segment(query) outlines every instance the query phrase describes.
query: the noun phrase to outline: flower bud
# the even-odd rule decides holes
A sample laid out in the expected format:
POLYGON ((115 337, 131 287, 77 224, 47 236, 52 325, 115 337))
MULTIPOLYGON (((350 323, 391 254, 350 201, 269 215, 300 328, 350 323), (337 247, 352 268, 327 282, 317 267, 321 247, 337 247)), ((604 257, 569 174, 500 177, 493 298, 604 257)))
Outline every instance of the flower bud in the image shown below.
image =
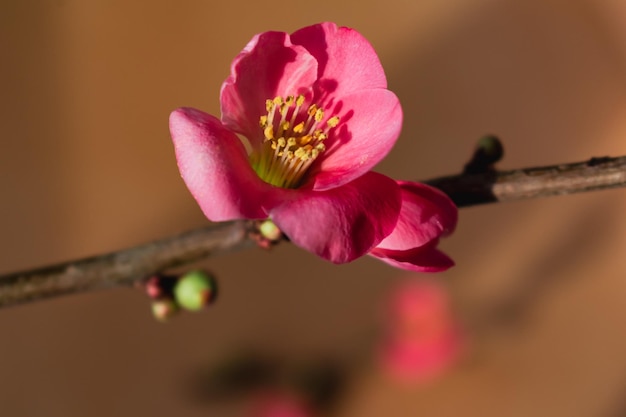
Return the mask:
POLYGON ((216 284, 214 278, 210 275, 203 271, 198 270, 187 273, 181 276, 174 287, 174 296, 176 303, 186 310, 197 311, 209 304, 214 300, 216 293, 216 284))
POLYGON ((175 316, 179 311, 177 304, 171 299, 161 299, 152 302, 152 311, 153 315, 158 321, 165 322, 175 316))
POLYGON ((178 281, 178 277, 159 274, 155 274, 147 279, 143 283, 143 288, 146 293, 151 299, 156 300, 167 298, 171 298, 171 296, 174 284, 178 281))
POLYGON ((275 225, 273 221, 268 219, 262 222, 259 226, 259 231, 263 237, 273 242, 279 241, 282 237, 282 233, 280 229, 275 225))
POLYGON ((485 157, 487 163, 491 164, 496 162, 503 158, 504 153, 504 149, 502 144, 499 138, 494 135, 486 135, 479 140, 477 147, 481 150, 485 157))
POLYGON ((494 164, 500 160, 501 160, 504 154, 504 149, 501 141, 495 135, 486 135, 479 140, 475 151, 471 160, 466 165, 464 169, 464 174, 473 174, 489 172, 494 170, 494 164))

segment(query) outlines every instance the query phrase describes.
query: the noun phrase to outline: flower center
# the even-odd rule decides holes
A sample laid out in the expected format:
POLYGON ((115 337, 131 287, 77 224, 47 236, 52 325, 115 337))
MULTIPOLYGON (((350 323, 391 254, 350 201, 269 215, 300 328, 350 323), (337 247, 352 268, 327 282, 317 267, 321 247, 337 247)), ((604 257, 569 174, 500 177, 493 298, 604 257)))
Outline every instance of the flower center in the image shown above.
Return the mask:
POLYGON ((323 123, 325 110, 314 104, 305 109, 303 106, 305 99, 303 95, 296 96, 278 97, 266 100, 267 115, 261 116, 259 123, 265 137, 261 148, 254 150, 250 156, 251 164, 261 179, 270 184, 284 188, 296 188, 304 175, 315 159, 326 149, 324 142, 328 137, 328 132, 339 124, 339 116, 333 116, 323 123))

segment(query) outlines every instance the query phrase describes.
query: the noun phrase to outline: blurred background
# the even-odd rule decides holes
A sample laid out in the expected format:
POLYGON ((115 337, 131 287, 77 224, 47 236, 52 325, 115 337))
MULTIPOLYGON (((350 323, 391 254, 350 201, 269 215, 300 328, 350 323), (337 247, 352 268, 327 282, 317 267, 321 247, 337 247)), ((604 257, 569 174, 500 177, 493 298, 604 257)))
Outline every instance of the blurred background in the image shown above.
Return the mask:
MULTIPOLYGON (((0 272, 8 272, 124 248, 208 224, 178 174, 167 125, 170 110, 187 105, 219 115, 219 87, 228 74, 230 62, 253 35, 266 30, 291 31, 326 19, 358 29, 375 46, 386 70, 389 86, 402 99, 406 122, 398 145, 376 170, 399 179, 423 179, 460 172, 480 135, 496 133, 506 145, 502 169, 584 160, 592 156, 626 155, 626 3, 621 0, 428 0, 268 2, 246 0, 125 2, 112 0, 6 0, 0 3, 0 122, 3 129, 0 152, 0 272)), ((422 280, 368 258, 338 268, 286 243, 268 253, 256 248, 202 263, 217 274, 221 287, 219 302, 200 314, 185 314, 163 325, 152 318, 148 299, 138 291, 118 289, 56 299, 0 311, 0 402, 5 416, 109 416, 114 415, 249 416, 249 397, 217 398, 202 377, 238 350, 260 352, 291 364, 329 358, 341 366, 345 388, 329 413, 339 416, 625 416, 626 408, 626 191, 611 191, 462 209, 457 232, 442 244, 458 265, 450 271, 426 277, 444 286, 450 306, 466 337, 463 351, 453 367, 427 381, 397 381, 377 364, 376 348, 389 293, 404 282, 422 280)))

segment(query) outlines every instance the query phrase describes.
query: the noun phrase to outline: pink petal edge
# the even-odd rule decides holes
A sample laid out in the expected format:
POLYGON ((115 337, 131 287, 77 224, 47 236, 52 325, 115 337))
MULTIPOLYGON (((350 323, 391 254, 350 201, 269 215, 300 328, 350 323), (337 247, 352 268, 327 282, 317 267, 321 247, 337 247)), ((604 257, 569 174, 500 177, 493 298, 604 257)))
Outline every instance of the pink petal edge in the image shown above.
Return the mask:
POLYGON ((447 195, 439 190, 428 185, 415 182, 399 181, 402 199, 402 207, 397 225, 393 232, 378 245, 378 248, 403 251, 422 246, 434 239, 450 234, 456 227, 458 215, 458 209, 447 195))
POLYGON ((256 219, 266 218, 267 214, 262 205, 266 194, 270 193, 272 187, 261 180, 252 169, 248 161, 245 149, 237 136, 225 128, 218 119, 213 116, 192 108, 179 108, 170 114, 170 130, 174 145, 179 169, 182 177, 191 193, 208 219, 212 221, 224 221, 243 218, 256 219))
POLYGON ((271 210, 270 216, 279 228, 298 246, 334 263, 343 263, 351 261, 365 254, 394 229, 400 209, 400 191, 395 181, 381 174, 370 172, 355 180, 338 188, 320 192, 309 190, 284 190, 285 194, 290 193, 287 201, 271 210))
POLYGON ((328 111, 329 117, 336 115, 340 118, 339 125, 332 130, 326 142, 327 150, 320 155, 319 160, 315 162, 307 176, 308 180, 305 186, 309 186, 317 190, 324 190, 337 187, 352 181, 370 170, 388 154, 395 144, 401 132, 403 115, 401 106, 397 97, 392 91, 381 89, 360 91, 341 98, 328 111))
POLYGON ((255 146, 262 138, 262 132, 259 126, 259 118, 266 113, 265 104, 267 99, 272 99, 277 96, 308 94, 317 77, 317 61, 301 46, 292 44, 287 33, 282 32, 266 32, 255 36, 232 62, 230 75, 222 85, 220 95, 222 118, 224 125, 233 131, 245 135, 255 146))
POLYGON ((401 269, 418 272, 439 272, 447 270, 454 265, 454 261, 445 254, 436 248, 439 240, 434 240, 422 247, 415 248, 408 250, 400 251, 377 248, 372 249, 369 254, 390 265, 401 269))
POLYGON ((325 22, 300 29, 291 35, 291 39, 294 44, 302 45, 315 57, 318 63, 318 77, 320 86, 335 96, 341 96, 364 89, 388 88, 385 73, 378 57, 372 45, 358 31, 345 27, 338 27, 335 23, 325 22))

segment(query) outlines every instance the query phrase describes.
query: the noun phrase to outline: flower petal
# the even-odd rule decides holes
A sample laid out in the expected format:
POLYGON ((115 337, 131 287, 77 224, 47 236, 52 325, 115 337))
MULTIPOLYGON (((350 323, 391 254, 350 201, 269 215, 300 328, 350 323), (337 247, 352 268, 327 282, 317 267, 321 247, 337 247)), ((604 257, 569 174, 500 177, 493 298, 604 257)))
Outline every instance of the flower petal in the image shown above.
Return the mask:
POLYGON ((393 92, 381 89, 359 91, 344 97, 335 103, 328 112, 328 116, 338 115, 340 119, 339 125, 330 131, 330 136, 325 142, 327 149, 323 152, 307 174, 308 180, 305 185, 318 190, 323 190, 337 187, 351 181, 367 172, 386 156, 392 148, 400 133, 402 125, 402 110, 398 99, 393 92))
POLYGON ((317 61, 301 46, 292 44, 287 33, 281 32, 266 32, 255 36, 235 59, 231 65, 231 73, 221 87, 221 101, 222 121, 226 127, 247 137, 255 145, 263 138, 259 125, 259 118, 266 113, 265 103, 267 99, 272 99, 277 96, 307 94, 317 78, 317 61))
POLYGON ((351 261, 363 255, 390 233, 396 223, 400 208, 400 191, 395 181, 380 174, 371 172, 341 187, 321 192, 310 190, 284 190, 290 196, 286 202, 271 210, 270 216, 279 228, 297 245, 335 263, 343 263, 351 261))
POLYGON ((423 246, 404 251, 400 251, 377 248, 373 249, 369 254, 392 266, 407 270, 419 272, 438 272, 446 270, 454 265, 454 262, 445 254, 436 248, 439 240, 434 240, 423 246))
POLYGON ((398 221, 394 231, 377 246, 381 248, 402 251, 422 246, 434 239, 450 234, 456 226, 458 214, 457 208, 446 194, 437 189, 422 183, 400 181, 402 201, 402 207, 398 221))
POLYGON ((237 136, 225 128, 217 118, 195 109, 183 108, 173 111, 170 117, 170 131, 174 143, 178 166, 185 183, 207 217, 210 221, 223 221, 244 218, 266 218, 267 214, 262 207, 265 195, 272 187, 260 180, 249 164, 244 147, 237 136))
POLYGON ((335 96, 340 96, 364 89, 387 88, 387 83, 383 68, 378 57, 371 44, 359 33, 351 28, 339 27, 333 23, 327 22, 300 29, 291 35, 292 43, 304 46, 316 59, 318 63, 318 80, 319 87, 335 96))

